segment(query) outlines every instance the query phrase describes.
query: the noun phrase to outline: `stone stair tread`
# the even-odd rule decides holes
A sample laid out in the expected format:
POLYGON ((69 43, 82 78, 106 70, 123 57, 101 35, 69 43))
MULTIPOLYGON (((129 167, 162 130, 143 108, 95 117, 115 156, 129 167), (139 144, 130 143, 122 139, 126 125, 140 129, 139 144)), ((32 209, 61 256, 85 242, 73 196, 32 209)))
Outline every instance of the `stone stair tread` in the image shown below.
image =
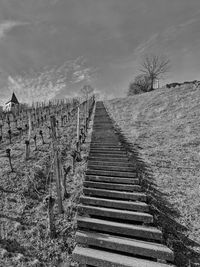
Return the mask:
POLYGON ((161 241, 162 239, 162 232, 158 229, 154 227, 150 226, 137 225, 128 223, 123 223, 119 222, 109 221, 103 219, 91 218, 82 216, 78 216, 77 219, 78 224, 81 228, 85 228, 90 229, 94 231, 99 231, 109 233, 114 233, 118 235, 126 236, 131 237, 129 236, 136 237, 151 240, 161 241))
POLYGON ((97 151, 97 150, 92 151, 90 150, 89 154, 92 155, 102 155, 108 157, 116 157, 114 158, 119 157, 125 157, 126 159, 127 155, 126 152, 120 151, 99 151, 101 150, 97 151))
POLYGON ((93 160, 104 161, 106 160, 108 162, 120 162, 129 163, 128 158, 126 157, 121 158, 117 158, 111 157, 113 158, 108 158, 104 159, 106 158, 102 155, 89 155, 88 158, 88 160, 93 160))
POLYGON ((126 178, 122 177, 124 178, 116 177, 103 176, 97 175, 99 176, 91 175, 86 175, 85 177, 85 181, 99 181, 104 182, 115 183, 132 184, 139 184, 139 179, 137 178, 126 178))
POLYGON ((98 247, 102 247, 106 249, 114 250, 129 253, 135 255, 137 255, 154 258, 171 261, 175 260, 174 259, 174 253, 167 246, 162 244, 134 239, 123 237, 114 236, 109 234, 105 234, 94 232, 78 231, 76 234, 76 242, 83 244, 91 245, 94 246, 98 247))
POLYGON ((129 210, 136 210, 144 212, 148 212, 149 210, 149 205, 144 202, 131 201, 117 200, 113 200, 102 198, 91 197, 85 196, 81 196, 80 198, 80 202, 83 204, 99 206, 115 208, 129 210))
POLYGON ((104 144, 100 145, 95 145, 91 144, 90 147, 90 151, 93 150, 103 150, 101 151, 107 150, 105 151, 109 150, 114 151, 112 150, 119 151, 127 151, 121 146, 116 146, 118 145, 114 146, 106 147, 104 144))
POLYGON ((94 166, 93 165, 107 166, 116 167, 114 166, 125 167, 132 167, 131 163, 127 162, 109 162, 105 160, 103 161, 104 160, 100 161, 90 160, 88 163, 88 165, 94 166))
POLYGON ((105 149, 100 148, 96 149, 98 148, 90 148, 90 153, 97 153, 101 154, 105 155, 104 154, 123 155, 127 156, 127 154, 125 150, 119 149, 115 149, 107 148, 109 149, 105 148, 107 149, 103 148, 105 149))
POLYGON ((83 184, 84 187, 91 188, 99 188, 103 189, 120 190, 132 192, 135 191, 142 191, 141 186, 137 185, 125 184, 121 184, 117 183, 119 184, 108 183, 98 182, 84 181, 83 184))
POLYGON ((103 143, 101 142, 90 141, 92 142, 90 143, 92 147, 95 146, 102 147, 106 147, 106 148, 110 147, 113 148, 111 147, 115 148, 116 147, 123 148, 123 147, 120 142, 106 142, 104 141, 103 143))
POLYGON ((151 214, 137 211, 131 211, 119 209, 115 209, 104 207, 97 207, 80 204, 78 207, 78 211, 82 213, 82 212, 90 215, 101 216, 109 218, 114 218, 123 220, 138 221, 136 222, 152 223, 153 221, 153 217, 151 214))
POLYGON ((127 166, 123 167, 121 166, 117 166, 101 165, 93 165, 90 163, 88 163, 87 168, 89 170, 99 170, 108 171, 106 170, 111 171, 115 171, 126 172, 130 173, 136 171, 136 168, 135 167, 127 166))
POLYGON ((82 264, 86 264, 91 265, 97 267, 149 267, 164 267, 171 266, 171 267, 174 265, 165 264, 147 260, 145 260, 133 257, 121 255, 116 253, 113 253, 101 250, 94 249, 90 248, 86 248, 78 246, 75 247, 73 254, 73 259, 77 261, 82 264))
POLYGON ((109 198, 114 198, 130 200, 146 201, 146 194, 138 192, 126 192, 114 190, 94 189, 96 188, 89 189, 91 188, 83 188, 83 193, 87 195, 96 195, 100 196, 105 197, 105 196, 109 198))
POLYGON ((86 175, 88 174, 103 175, 109 176, 124 177, 128 178, 133 177, 133 178, 136 177, 136 173, 134 172, 123 172, 111 170, 112 171, 106 170, 107 171, 101 170, 91 169, 87 169, 86 174, 86 175))

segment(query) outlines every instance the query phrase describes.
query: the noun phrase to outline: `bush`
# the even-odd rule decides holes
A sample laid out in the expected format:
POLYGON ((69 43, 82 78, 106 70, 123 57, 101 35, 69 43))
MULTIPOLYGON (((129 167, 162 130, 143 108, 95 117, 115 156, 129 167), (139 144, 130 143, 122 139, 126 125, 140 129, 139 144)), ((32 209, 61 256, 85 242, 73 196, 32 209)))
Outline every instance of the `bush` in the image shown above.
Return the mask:
POLYGON ((136 84, 134 83, 136 82, 131 82, 133 83, 130 83, 127 95, 130 96, 137 94, 139 94, 143 93, 143 92, 140 87, 136 84))
POLYGON ((134 95, 136 94, 140 94, 142 93, 151 91, 151 86, 150 81, 148 77, 144 75, 138 75, 137 77, 136 75, 134 82, 130 83, 128 92, 128 96, 134 95))

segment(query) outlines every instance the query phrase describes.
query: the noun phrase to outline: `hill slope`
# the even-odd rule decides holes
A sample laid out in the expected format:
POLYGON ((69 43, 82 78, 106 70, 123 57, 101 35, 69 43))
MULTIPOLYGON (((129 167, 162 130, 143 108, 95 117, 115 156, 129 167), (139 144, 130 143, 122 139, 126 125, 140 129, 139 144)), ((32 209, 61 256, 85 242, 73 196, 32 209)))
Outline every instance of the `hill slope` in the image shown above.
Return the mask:
POLYGON ((190 238, 200 243, 200 223, 199 219, 200 215, 200 88, 193 85, 186 85, 175 89, 163 89, 123 99, 116 99, 106 102, 107 109, 128 138, 131 143, 139 145, 139 152, 144 161, 150 164, 156 182, 160 190, 166 194, 168 200, 180 215, 177 220, 189 229, 188 233, 190 238))

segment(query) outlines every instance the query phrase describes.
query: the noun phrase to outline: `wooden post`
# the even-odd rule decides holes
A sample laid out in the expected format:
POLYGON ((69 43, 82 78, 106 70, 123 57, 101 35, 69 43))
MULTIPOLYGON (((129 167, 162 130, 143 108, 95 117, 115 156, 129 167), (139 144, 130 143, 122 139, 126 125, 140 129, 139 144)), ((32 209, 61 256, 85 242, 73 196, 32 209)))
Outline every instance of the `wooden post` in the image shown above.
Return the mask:
POLYGON ((69 198, 70 196, 71 195, 67 193, 67 188, 66 184, 67 176, 69 173, 71 169, 71 166, 68 166, 67 169, 64 165, 63 167, 64 173, 63 181, 62 186, 63 184, 63 199, 69 198))
POLYGON ((52 137, 53 141, 53 148, 55 155, 54 165, 56 178, 57 195, 58 205, 58 209, 60 214, 64 212, 62 203, 61 186, 61 174, 59 156, 56 139, 57 138, 56 133, 56 121, 55 116, 51 116, 50 120, 51 120, 52 137))
POLYGON ((85 128, 86 130, 87 118, 87 99, 85 102, 85 115, 84 122, 85 128))
POLYGON ((48 231, 49 235, 51 238, 55 238, 56 234, 56 231, 54 223, 54 219, 53 208, 55 203, 55 199, 50 196, 49 195, 47 199, 46 199, 48 203, 47 202, 48 206, 48 222, 49 220, 48 231))
POLYGON ((33 138, 34 140, 35 147, 35 151, 37 151, 37 138, 36 133, 33 138))
POLYGON ((42 141, 43 146, 45 144, 42 130, 40 130, 39 133, 41 137, 42 141))
POLYGON ((28 115, 28 123, 29 127, 28 131, 29 129, 28 134, 28 140, 32 139, 31 138, 32 125, 31 118, 31 112, 29 112, 28 115))
POLYGON ((12 143, 12 134, 10 129, 9 128, 8 132, 10 144, 12 143))
POLYGON ((30 149, 30 144, 29 140, 25 140, 26 149, 25 152, 25 159, 28 160, 29 159, 30 149))
POLYGON ((0 124, 0 129, 2 140, 3 138, 3 126, 4 125, 0 124))
POLYGON ((77 142, 79 142, 79 138, 80 124, 80 108, 78 105, 77 114, 77 142))
POLYGON ((15 171, 13 169, 13 168, 11 160, 11 156, 10 152, 11 154, 11 149, 7 148, 9 149, 6 149, 6 153, 9 160, 10 168, 11 168, 11 172, 15 171))

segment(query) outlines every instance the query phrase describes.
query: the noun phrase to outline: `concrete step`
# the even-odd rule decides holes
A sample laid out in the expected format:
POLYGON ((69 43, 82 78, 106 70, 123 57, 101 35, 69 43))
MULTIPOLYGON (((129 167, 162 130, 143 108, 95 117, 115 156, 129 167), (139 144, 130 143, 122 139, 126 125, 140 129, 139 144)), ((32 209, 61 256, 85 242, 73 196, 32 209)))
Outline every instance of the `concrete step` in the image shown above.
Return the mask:
POLYGON ((131 163, 127 162, 107 162, 106 160, 104 161, 98 161, 90 160, 88 163, 88 165, 94 166, 93 165, 108 166, 115 167, 113 166, 126 167, 132 167, 131 163))
POLYGON ((100 161, 115 162, 122 162, 127 163, 129 162, 127 157, 122 157, 124 158, 120 157, 121 158, 117 157, 118 158, 112 157, 106 157, 106 158, 102 155, 89 155, 88 158, 89 162, 91 159, 91 161, 95 160, 96 161, 100 161))
POLYGON ((96 207, 83 205, 79 205, 78 208, 78 212, 81 213, 96 216, 111 218, 131 221, 137 222, 148 223, 152 223, 153 221, 153 216, 147 213, 131 211, 116 209, 107 208, 103 207, 96 207))
POLYGON ((119 147, 123 147, 120 142, 95 142, 91 141, 91 146, 97 146, 98 147, 99 146, 107 148, 111 147, 112 148, 119 147))
POLYGON ((114 200, 92 197, 85 196, 81 196, 80 199, 81 204, 96 206, 104 207, 115 208, 119 209, 137 211, 144 212, 148 212, 149 210, 149 206, 144 202, 129 201, 119 200, 114 200))
POLYGON ((123 147, 116 143, 117 144, 107 144, 107 145, 103 143, 96 144, 90 143, 90 149, 103 149, 107 150, 109 149, 113 150, 111 149, 118 151, 123 150, 121 151, 126 151, 123 147))
POLYGON ((101 143, 114 142, 119 142, 119 139, 117 135, 113 133, 113 130, 108 130, 106 131, 102 129, 103 130, 93 131, 92 136, 92 141, 96 140, 98 141, 102 140, 103 142, 101 143))
POLYGON ((89 174, 96 175, 109 176, 124 177, 128 178, 132 178, 136 177, 136 173, 132 172, 123 172, 111 170, 112 171, 107 170, 105 171, 103 170, 89 169, 86 171, 86 175, 91 175, 89 174))
POLYGON ((111 250, 118 252, 123 252, 138 256, 142 256, 147 257, 163 260, 171 261, 171 263, 174 259, 174 255, 172 251, 166 246, 161 244, 150 242, 133 239, 131 239, 123 237, 119 237, 107 234, 98 233, 94 232, 88 232, 78 231, 76 234, 76 241, 80 244, 84 244, 111 250))
POLYGON ((112 190, 127 191, 133 192, 134 191, 140 192, 142 191, 140 186, 139 185, 125 184, 118 184, 108 183, 98 182, 84 181, 83 186, 89 188, 96 188, 112 190))
POLYGON ((136 167, 125 166, 125 167, 118 166, 102 165, 104 164, 100 165, 101 164, 96 165, 92 165, 92 162, 91 164, 89 160, 87 167, 89 171, 89 169, 92 170, 100 170, 107 171, 105 170, 112 171, 127 172, 131 172, 136 170, 136 167))
POLYGON ((139 179, 135 178, 129 178, 113 177, 99 176, 90 175, 86 175, 85 177, 85 181, 89 181, 104 182, 112 183, 129 184, 139 184, 139 179))
POLYGON ((116 146, 112 146, 98 145, 90 145, 90 150, 103 150, 118 151, 126 151, 124 148, 117 145, 116 146))
POLYGON ((112 124, 112 122, 109 116, 105 116, 104 114, 104 117, 100 118, 102 117, 97 117, 95 116, 94 118, 94 122, 98 124, 99 123, 107 123, 112 124))
POLYGON ((90 152, 99 153, 106 153, 111 154, 109 153, 116 154, 123 154, 127 155, 126 151, 122 149, 118 148, 117 149, 105 148, 94 148, 90 147, 90 152))
POLYGON ((116 139, 118 138, 111 136, 113 137, 106 138, 105 136, 105 132, 102 132, 100 136, 96 136, 92 135, 91 143, 92 141, 92 143, 96 143, 96 142, 104 144, 107 143, 111 144, 113 143, 117 144, 115 143, 119 143, 119 139, 116 139), (105 137, 102 137, 103 136, 105 137))
POLYGON ((90 145, 90 151, 99 151, 97 150, 106 151, 121 151, 126 152, 126 150, 122 147, 118 146, 108 147, 98 145, 97 147, 97 145, 93 146, 95 145, 90 145))
POLYGON ((90 156, 98 156, 96 157, 101 156, 99 157, 103 156, 105 158, 128 158, 125 152, 124 154, 120 152, 121 153, 113 153, 109 152, 111 153, 107 153, 91 152, 90 150, 89 155, 90 156))
POLYGON ((162 232, 158 229, 154 227, 148 226, 136 225, 128 223, 122 223, 100 219, 78 216, 77 218, 77 222, 79 229, 89 229, 94 231, 98 231, 106 233, 111 233, 116 234, 119 236, 124 236, 129 237, 140 238, 146 240, 152 240, 161 241, 162 239, 162 232))
POLYGON ((93 124, 93 130, 98 130, 103 131, 104 130, 108 130, 108 129, 113 131, 114 127, 109 123, 105 123, 105 121, 103 124, 103 122, 100 124, 95 124, 97 123, 93 124))
POLYGON ((73 252, 73 259, 81 264, 86 264, 91 266, 100 267, 165 267, 172 266, 172 265, 155 262, 132 257, 118 254, 104 251, 95 249, 81 247, 77 245, 73 252))
POLYGON ((83 188, 83 193, 86 195, 92 196, 96 196, 104 198, 105 197, 113 199, 122 199, 126 200, 141 201, 146 201, 146 194, 137 192, 130 192, 118 191, 110 190, 90 188, 83 188))
POLYGON ((105 121, 104 119, 98 119, 94 118, 94 124, 92 125, 97 126, 101 126, 102 124, 102 126, 106 125, 110 126, 114 127, 113 126, 112 122, 108 119, 106 117, 105 121))

